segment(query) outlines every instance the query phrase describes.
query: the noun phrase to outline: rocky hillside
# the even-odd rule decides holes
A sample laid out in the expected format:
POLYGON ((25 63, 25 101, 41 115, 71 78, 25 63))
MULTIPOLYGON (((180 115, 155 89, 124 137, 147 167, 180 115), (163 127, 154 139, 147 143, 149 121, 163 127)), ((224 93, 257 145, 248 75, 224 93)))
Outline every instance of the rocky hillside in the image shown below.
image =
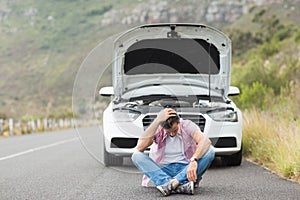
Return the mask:
MULTIPOLYGON (((272 4, 281 4, 285 2, 281 0, 251 0, 229 1, 192 0, 186 1, 185 2, 177 0, 152 0, 132 6, 118 9, 113 9, 106 13, 105 13, 101 23, 102 26, 108 26, 119 23, 127 25, 163 22, 201 22, 206 24, 223 26, 234 22, 249 11, 252 7, 259 6, 268 6, 272 4)), ((293 0, 289 3, 295 3, 300 2, 297 0, 293 0)))
POLYGON ((101 22, 102 26, 107 26, 115 24, 120 23, 128 25, 137 24, 153 23, 164 22, 200 22, 212 24, 215 23, 219 24, 222 23, 229 23, 233 22, 239 18, 248 11, 249 4, 250 2, 219 1, 200 0, 192 0, 188 3, 184 4, 180 1, 165 0, 161 1, 155 0, 151 0, 144 3, 142 3, 132 7, 128 7, 119 9, 113 9, 106 13, 105 13, 103 18, 101 22))

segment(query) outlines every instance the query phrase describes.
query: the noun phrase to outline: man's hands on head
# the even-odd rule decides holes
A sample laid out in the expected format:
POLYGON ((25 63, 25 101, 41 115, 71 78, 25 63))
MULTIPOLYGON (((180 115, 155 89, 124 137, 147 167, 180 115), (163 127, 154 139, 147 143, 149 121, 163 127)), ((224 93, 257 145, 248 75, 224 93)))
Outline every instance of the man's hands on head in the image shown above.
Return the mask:
POLYGON ((170 108, 164 108, 166 109, 161 110, 158 115, 156 119, 159 123, 161 123, 165 121, 169 118, 173 116, 176 116, 177 115, 176 111, 170 108))
POLYGON ((173 116, 176 116, 176 111, 170 108, 166 108, 159 112, 159 113, 154 122, 150 124, 150 125, 139 139, 136 148, 137 150, 142 152, 152 144, 153 142, 154 135, 156 131, 160 124, 161 123, 165 121, 169 118, 173 116))

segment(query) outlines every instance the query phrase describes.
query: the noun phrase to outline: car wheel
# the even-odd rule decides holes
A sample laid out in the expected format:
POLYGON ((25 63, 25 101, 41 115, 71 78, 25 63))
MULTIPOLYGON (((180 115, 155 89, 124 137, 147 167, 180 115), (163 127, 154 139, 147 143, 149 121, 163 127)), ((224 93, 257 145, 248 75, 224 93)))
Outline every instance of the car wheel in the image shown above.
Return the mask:
POLYGON ((123 157, 116 156, 111 154, 106 151, 105 146, 103 151, 104 153, 104 165, 107 166, 119 166, 123 164, 123 157))
POLYGON ((123 164, 123 157, 119 157, 109 153, 109 152, 106 151, 105 144, 105 137, 103 132, 101 135, 102 150, 101 155, 102 153, 103 163, 106 166, 118 166, 123 164))
POLYGON ((241 165, 242 159, 242 148, 240 151, 234 154, 227 156, 225 156, 221 157, 221 158, 223 165, 228 166, 237 166, 241 165))

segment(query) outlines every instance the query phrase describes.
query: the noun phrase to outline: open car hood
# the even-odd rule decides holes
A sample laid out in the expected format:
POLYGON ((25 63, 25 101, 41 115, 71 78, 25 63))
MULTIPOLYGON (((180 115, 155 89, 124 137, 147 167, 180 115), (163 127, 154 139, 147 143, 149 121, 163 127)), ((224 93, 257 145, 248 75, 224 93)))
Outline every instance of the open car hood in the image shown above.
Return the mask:
POLYGON ((183 95, 214 95, 226 97, 228 93, 230 82, 231 52, 231 41, 225 34, 213 28, 200 24, 152 24, 150 25, 145 25, 134 28, 124 33, 115 40, 114 46, 113 79, 114 93, 116 97, 129 96, 145 95, 162 91, 172 93, 177 91, 168 90, 169 86, 172 88, 177 85, 183 95), (185 88, 192 87, 192 89, 183 90, 185 88))

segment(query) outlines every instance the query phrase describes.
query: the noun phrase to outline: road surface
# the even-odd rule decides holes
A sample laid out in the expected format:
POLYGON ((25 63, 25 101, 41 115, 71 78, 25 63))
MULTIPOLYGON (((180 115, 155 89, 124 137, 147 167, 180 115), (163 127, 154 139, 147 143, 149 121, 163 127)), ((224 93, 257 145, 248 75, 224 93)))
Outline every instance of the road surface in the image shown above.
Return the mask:
MULTIPOLYGON (((75 199, 99 200, 114 199, 164 199, 155 187, 144 188, 140 186, 142 176, 132 164, 129 159, 125 159, 125 165, 120 167, 110 168, 106 168, 96 160, 101 160, 101 143, 100 139, 101 132, 98 127, 79 129, 79 133, 75 130, 71 130, 11 137, 0 139, 0 200, 25 199, 75 199)), ((222 167, 216 159, 213 165, 207 172, 204 177, 200 187, 195 192, 194 196, 176 194, 166 198, 173 199, 271 199, 300 199, 300 184, 294 183, 283 179, 262 168, 244 160, 241 166, 237 167, 222 167)))

